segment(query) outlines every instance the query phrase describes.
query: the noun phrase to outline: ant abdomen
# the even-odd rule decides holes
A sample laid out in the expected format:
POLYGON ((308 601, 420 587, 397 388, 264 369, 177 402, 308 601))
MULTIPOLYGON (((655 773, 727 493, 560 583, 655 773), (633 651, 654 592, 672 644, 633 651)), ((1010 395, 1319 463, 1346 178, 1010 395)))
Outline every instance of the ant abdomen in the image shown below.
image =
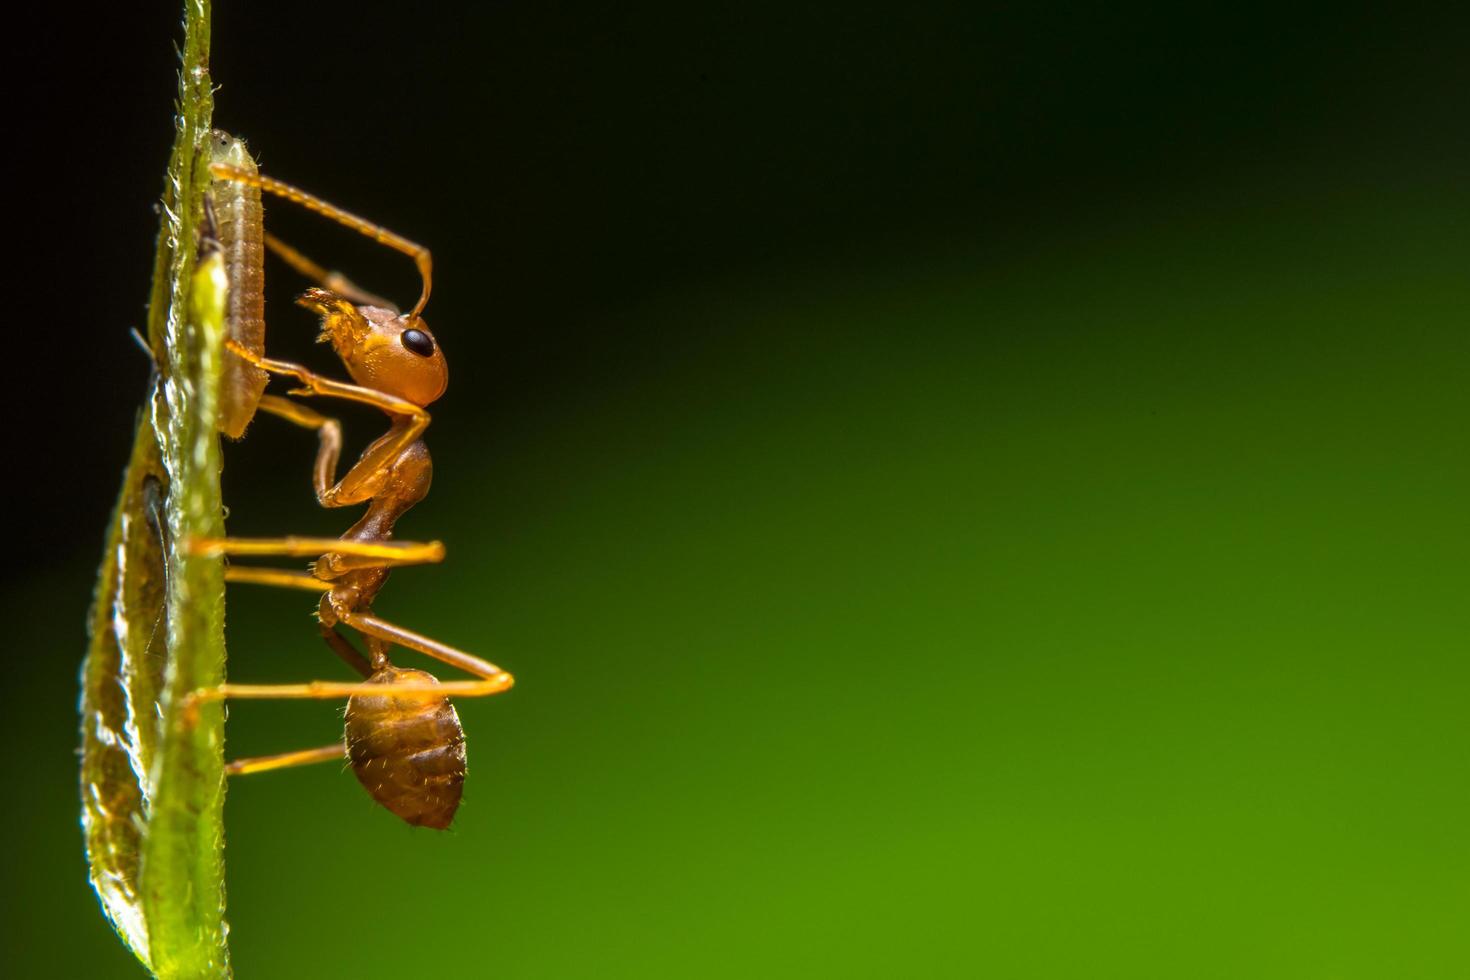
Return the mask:
MULTIPOLYGON (((466 770, 465 738, 455 709, 448 698, 428 699, 421 695, 395 695, 356 694, 347 701, 345 733, 348 755, 358 779, 377 802, 410 824, 441 829, 448 828, 460 802, 466 770)), ((437 683, 433 675, 419 670, 386 666, 374 672, 365 683, 389 686, 402 682, 418 684, 437 683)))

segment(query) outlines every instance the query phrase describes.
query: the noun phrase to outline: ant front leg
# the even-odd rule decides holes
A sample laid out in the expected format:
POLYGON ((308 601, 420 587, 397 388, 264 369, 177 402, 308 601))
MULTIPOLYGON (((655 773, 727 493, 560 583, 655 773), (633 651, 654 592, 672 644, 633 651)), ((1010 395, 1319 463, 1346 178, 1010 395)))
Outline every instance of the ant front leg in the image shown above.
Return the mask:
POLYGON ((266 358, 230 340, 226 340, 225 345, 229 350, 260 368, 269 372, 294 378, 304 386, 297 393, 339 398, 375 407, 394 417, 409 419, 419 426, 415 439, 429 423, 429 415, 422 407, 407 400, 379 391, 323 377, 296 363, 266 358))
POLYGON ((318 501, 324 507, 350 506, 371 499, 383 475, 404 450, 420 438, 430 423, 430 414, 413 402, 379 391, 322 377, 301 365, 262 357, 230 341, 225 341, 228 349, 266 371, 291 377, 302 383, 303 388, 297 393, 339 398, 376 407, 395 420, 389 433, 372 444, 347 474, 333 486, 328 487, 334 473, 340 451, 340 426, 332 431, 335 421, 297 406, 289 410, 282 408, 279 401, 272 401, 267 409, 298 424, 318 429, 322 440, 315 477, 318 501))

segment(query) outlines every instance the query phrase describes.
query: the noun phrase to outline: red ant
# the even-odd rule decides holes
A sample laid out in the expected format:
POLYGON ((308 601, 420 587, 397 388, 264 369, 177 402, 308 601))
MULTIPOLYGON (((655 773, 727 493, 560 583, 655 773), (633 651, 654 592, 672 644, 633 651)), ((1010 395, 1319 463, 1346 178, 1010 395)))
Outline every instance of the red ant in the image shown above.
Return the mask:
MULTIPOLYGON (((191 702, 229 698, 346 698, 345 751, 358 778, 375 800, 410 824, 446 829, 459 805, 466 767, 463 730, 447 695, 479 696, 499 693, 513 686, 512 675, 484 660, 378 618, 371 607, 392 567, 443 561, 443 544, 391 540, 394 523, 428 494, 432 466, 422 435, 431 420, 425 408, 445 392, 448 370, 442 350, 421 317, 432 287, 432 263, 426 248, 282 182, 216 156, 209 169, 219 184, 256 190, 255 221, 259 222, 258 191, 271 193, 327 217, 415 259, 423 283, 418 301, 406 315, 266 234, 262 241, 292 266, 321 285, 302 294, 298 304, 322 316, 322 341, 330 341, 353 383, 325 378, 300 365, 263 357, 263 322, 256 342, 227 339, 226 349, 254 369, 292 378, 301 385, 289 394, 343 399, 376 407, 390 418, 389 431, 371 444, 340 480, 335 479, 341 450, 340 422, 288 398, 258 393, 258 409, 318 432, 313 482, 318 502, 326 508, 367 504, 366 513, 340 538, 196 538, 188 543, 192 554, 315 557, 309 571, 231 565, 225 579, 322 593, 317 613, 323 638, 337 655, 366 679, 355 683, 322 681, 274 685, 225 684, 194 692, 191 702), (425 671, 393 666, 387 654, 393 645, 415 650, 477 676, 480 680, 441 682, 425 671), (365 637, 369 654, 366 658, 339 629, 343 623, 365 637)), ((226 772, 240 775, 344 757, 341 742, 325 747, 230 762, 226 772)), ((247 391, 230 424, 242 432, 256 408, 247 391)), ((238 364, 236 374, 249 379, 250 370, 238 364)), ((258 275, 243 288, 259 290, 258 275)))

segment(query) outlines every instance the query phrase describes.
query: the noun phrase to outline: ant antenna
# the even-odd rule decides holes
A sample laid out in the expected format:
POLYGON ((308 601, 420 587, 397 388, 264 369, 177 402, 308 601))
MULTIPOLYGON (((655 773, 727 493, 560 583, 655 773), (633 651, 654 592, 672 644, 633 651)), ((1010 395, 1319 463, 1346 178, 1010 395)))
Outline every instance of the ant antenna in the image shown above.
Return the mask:
POLYGON ((421 276, 422 285, 420 297, 408 315, 410 320, 417 319, 426 305, 430 295, 432 280, 432 261, 429 249, 380 226, 332 205, 325 201, 282 181, 221 163, 212 163, 209 168, 213 177, 244 183, 276 195, 339 223, 402 253, 413 259, 421 276))

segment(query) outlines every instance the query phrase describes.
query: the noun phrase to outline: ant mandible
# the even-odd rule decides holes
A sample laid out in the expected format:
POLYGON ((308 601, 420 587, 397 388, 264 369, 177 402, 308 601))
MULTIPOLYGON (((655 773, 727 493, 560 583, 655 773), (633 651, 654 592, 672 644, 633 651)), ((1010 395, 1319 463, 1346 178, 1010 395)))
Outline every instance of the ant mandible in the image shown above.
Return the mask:
MULTIPOLYGON (((337 655, 366 679, 355 683, 322 681, 280 685, 224 684, 194 692, 190 702, 225 699, 348 699, 345 730, 346 754, 358 778, 376 801, 410 824, 446 829, 459 805, 465 772, 464 734, 448 695, 484 696, 510 689, 513 676, 487 661, 381 619, 372 613, 372 603, 393 567, 443 561, 443 543, 392 541, 394 522, 428 494, 432 464, 422 436, 431 419, 425 408, 442 395, 448 382, 445 357, 420 315, 428 300, 433 276, 429 250, 279 180, 216 161, 209 167, 214 178, 259 188, 324 216, 415 259, 422 281, 421 295, 407 315, 267 235, 266 244, 294 268, 320 283, 297 301, 322 317, 321 341, 330 342, 354 384, 323 377, 298 364, 271 359, 232 340, 225 343, 230 352, 270 374, 291 377, 301 385, 289 394, 343 399, 376 407, 390 418, 390 430, 370 445, 342 478, 334 482, 341 451, 341 423, 285 397, 261 396, 258 408, 318 433, 313 482, 318 503, 327 508, 367 503, 366 513, 340 538, 196 538, 189 542, 190 553, 202 555, 316 557, 309 571, 230 565, 225 579, 322 593, 317 612, 322 637, 337 655), (418 651, 481 679, 441 682, 425 671, 393 666, 387 652, 395 645, 418 651), (365 637, 369 654, 366 658, 337 627, 342 623, 365 637)), ((232 761, 226 772, 244 774, 343 758, 342 742, 320 748, 232 761)))

